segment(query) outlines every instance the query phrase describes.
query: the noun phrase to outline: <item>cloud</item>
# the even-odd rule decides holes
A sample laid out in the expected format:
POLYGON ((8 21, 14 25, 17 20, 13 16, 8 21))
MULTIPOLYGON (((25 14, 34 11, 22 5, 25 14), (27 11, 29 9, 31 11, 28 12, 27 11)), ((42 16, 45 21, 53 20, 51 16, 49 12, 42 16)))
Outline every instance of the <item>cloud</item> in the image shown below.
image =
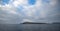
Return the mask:
POLYGON ((22 22, 23 20, 23 22, 28 21, 41 22, 51 22, 58 20, 59 22, 59 17, 60 13, 57 11, 59 11, 58 8, 58 3, 59 5, 58 0, 49 0, 49 4, 47 1, 47 3, 43 3, 43 1, 41 0, 36 0, 36 3, 34 5, 30 5, 27 0, 10 0, 8 4, 2 5, 2 3, 0 3, 0 17, 1 23, 5 23, 8 24, 6 23, 11 24, 9 23, 14 24, 18 24, 22 22), (55 19, 56 19, 57 20, 55 20, 55 19))
POLYGON ((4 11, 0 11, 0 24, 17 24, 21 22, 19 21, 23 21, 19 18, 22 18, 18 15, 13 14, 9 14, 4 11))
POLYGON ((14 0, 14 2, 12 4, 16 7, 20 5, 24 5, 27 4, 27 0, 14 0))
POLYGON ((5 5, 1 6, 1 8, 3 11, 7 11, 9 13, 16 14, 16 9, 15 8, 11 8, 13 7, 8 4, 5 5))
POLYGON ((25 22, 34 22, 32 20, 28 19, 23 19, 22 23, 25 22))

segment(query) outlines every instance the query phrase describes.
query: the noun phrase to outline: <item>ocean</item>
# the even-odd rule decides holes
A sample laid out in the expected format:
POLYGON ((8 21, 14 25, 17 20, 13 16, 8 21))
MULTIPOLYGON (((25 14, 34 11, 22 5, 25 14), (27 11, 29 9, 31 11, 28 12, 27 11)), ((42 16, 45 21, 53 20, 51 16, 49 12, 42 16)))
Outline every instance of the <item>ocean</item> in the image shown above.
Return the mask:
POLYGON ((0 24, 0 31, 60 31, 60 24, 0 24))

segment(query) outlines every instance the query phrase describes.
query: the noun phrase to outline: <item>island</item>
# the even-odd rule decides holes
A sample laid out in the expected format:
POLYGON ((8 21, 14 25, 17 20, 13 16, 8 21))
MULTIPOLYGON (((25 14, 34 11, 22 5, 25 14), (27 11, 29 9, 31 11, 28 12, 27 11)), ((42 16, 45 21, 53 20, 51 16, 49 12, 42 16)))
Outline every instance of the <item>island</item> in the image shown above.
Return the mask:
POLYGON ((24 22, 20 24, 45 24, 47 23, 43 23, 33 22, 24 22))

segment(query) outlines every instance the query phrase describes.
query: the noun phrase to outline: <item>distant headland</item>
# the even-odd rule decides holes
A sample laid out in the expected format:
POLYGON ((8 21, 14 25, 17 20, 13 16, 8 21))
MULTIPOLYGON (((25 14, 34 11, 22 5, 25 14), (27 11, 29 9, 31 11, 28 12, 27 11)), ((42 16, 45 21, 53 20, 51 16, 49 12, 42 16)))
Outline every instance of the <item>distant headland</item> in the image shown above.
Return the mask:
POLYGON ((32 22, 24 22, 20 24, 60 24, 60 22, 56 22, 50 23, 44 23, 32 22))
POLYGON ((47 23, 43 23, 31 22, 25 22, 20 24, 45 24, 47 23))

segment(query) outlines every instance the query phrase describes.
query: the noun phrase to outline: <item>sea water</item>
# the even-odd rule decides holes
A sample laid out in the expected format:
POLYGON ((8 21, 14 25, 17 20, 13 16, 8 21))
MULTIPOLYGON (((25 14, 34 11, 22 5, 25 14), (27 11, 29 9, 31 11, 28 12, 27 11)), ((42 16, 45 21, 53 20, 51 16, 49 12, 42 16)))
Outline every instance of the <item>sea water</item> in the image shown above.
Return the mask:
POLYGON ((0 24, 0 31, 60 31, 60 24, 0 24))

